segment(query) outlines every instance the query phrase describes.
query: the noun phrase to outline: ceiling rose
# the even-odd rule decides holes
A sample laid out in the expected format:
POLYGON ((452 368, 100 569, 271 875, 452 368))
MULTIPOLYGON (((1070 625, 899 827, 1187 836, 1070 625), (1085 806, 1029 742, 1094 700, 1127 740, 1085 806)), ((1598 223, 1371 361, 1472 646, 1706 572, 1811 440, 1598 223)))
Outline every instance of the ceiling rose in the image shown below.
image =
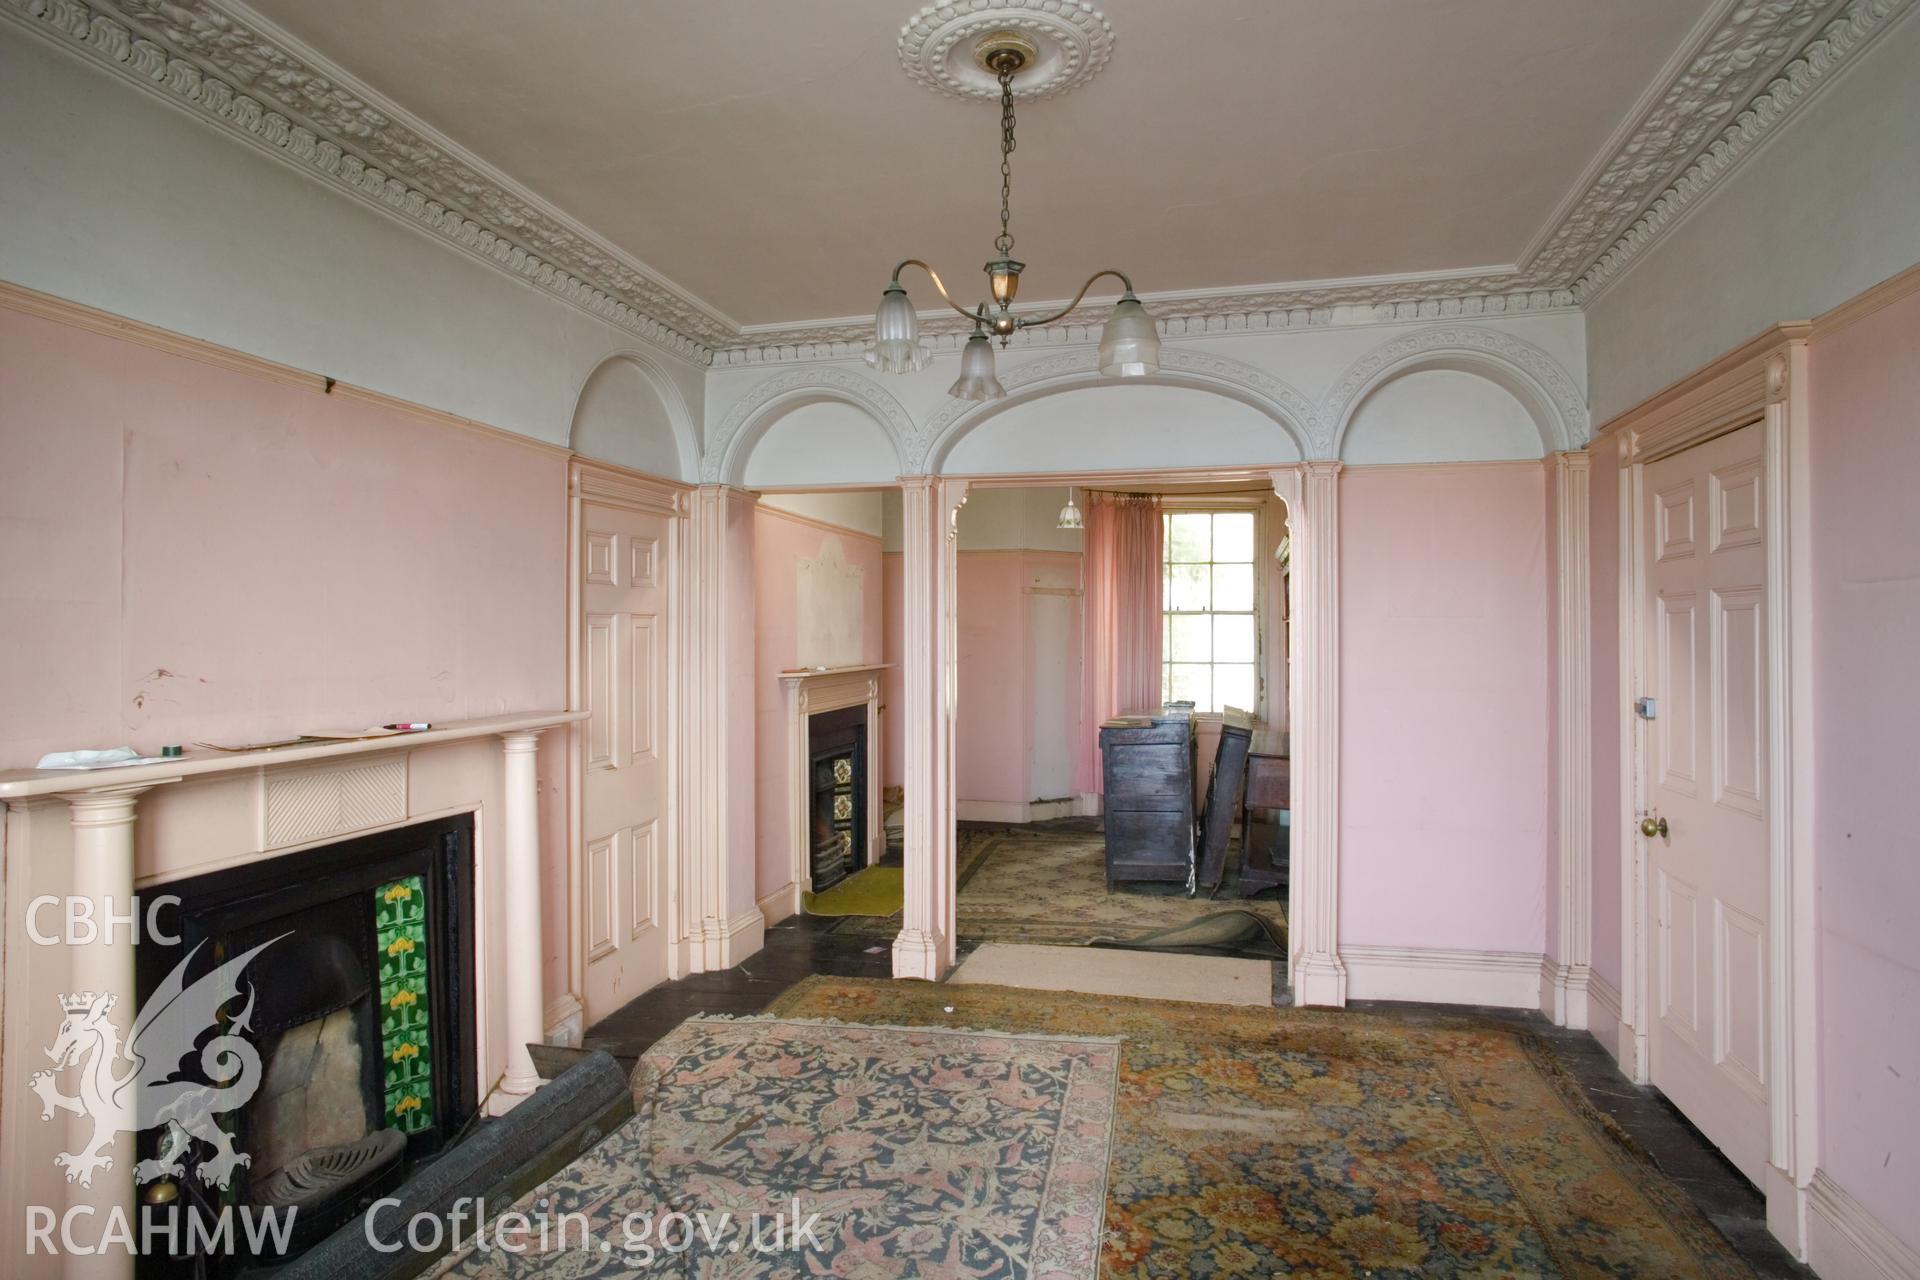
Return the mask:
POLYGON ((1024 39, 1034 50, 1021 74, 1020 95, 1026 101, 1067 94, 1095 77, 1111 57, 1114 36, 1104 15, 1086 0, 995 0, 991 3, 951 0, 924 7, 903 26, 897 45, 906 74, 929 89, 950 97, 997 100, 1001 92, 996 74, 976 61, 975 47, 980 38, 994 32, 1010 32, 1024 39))

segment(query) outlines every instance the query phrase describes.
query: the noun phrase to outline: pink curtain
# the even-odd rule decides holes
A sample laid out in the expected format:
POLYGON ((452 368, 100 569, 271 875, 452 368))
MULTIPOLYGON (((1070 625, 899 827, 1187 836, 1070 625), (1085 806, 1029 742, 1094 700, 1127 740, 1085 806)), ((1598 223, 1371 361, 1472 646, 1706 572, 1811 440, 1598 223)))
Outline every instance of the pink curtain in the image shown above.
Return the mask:
POLYGON ((1162 700, 1163 527, 1158 496, 1135 494, 1090 494, 1086 517, 1084 572, 1082 742, 1077 772, 1078 791, 1097 794, 1103 791, 1098 732, 1101 722, 1125 712, 1158 707, 1162 700))

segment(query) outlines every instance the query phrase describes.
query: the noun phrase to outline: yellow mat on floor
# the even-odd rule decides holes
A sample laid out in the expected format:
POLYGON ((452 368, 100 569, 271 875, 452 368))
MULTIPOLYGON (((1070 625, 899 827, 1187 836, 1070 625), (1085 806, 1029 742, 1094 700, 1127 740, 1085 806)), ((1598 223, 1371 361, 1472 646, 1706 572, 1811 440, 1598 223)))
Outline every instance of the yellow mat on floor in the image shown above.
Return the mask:
POLYGON ((990 942, 980 945, 947 979, 948 984, 987 984, 1044 991, 1061 991, 1163 1000, 1260 1007, 1273 1005, 1273 961, 1063 946, 1029 945, 990 942))
POLYGON ((807 913, 824 916, 889 916, 902 910, 904 900, 903 867, 883 865, 864 868, 822 893, 804 895, 804 909, 807 913))

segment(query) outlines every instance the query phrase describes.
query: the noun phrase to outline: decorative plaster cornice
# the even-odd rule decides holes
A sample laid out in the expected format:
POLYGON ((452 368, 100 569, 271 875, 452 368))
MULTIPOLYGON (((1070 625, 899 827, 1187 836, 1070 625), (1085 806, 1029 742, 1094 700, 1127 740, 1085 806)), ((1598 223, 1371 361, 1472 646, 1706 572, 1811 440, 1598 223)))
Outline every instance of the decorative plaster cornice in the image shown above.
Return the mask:
MULTIPOLYGON (((1362 281, 1141 294, 1158 320, 1162 337, 1173 339, 1240 333, 1437 320, 1483 318, 1573 310, 1576 304, 1570 290, 1537 290, 1441 297, 1431 295, 1436 277, 1423 275, 1362 281)), ((786 326, 756 326, 744 331, 744 343, 714 352, 715 367, 861 358, 871 340, 873 321, 868 315, 786 326)), ((1110 301, 1085 306, 1083 321, 1018 331, 1012 347, 1050 347, 1095 344, 1110 301)), ((958 353, 971 330, 971 324, 950 311, 920 315, 922 338, 934 353, 958 353)), ((1043 310, 1065 306, 1065 299, 1037 305, 1043 310)))
POLYGON ((1832 14, 1846 0, 1720 0, 1667 80, 1646 97, 1604 158, 1586 174, 1584 185, 1519 266, 1531 278, 1565 284, 1580 275, 1702 150, 1720 124, 1746 103, 1822 19, 1832 14))
MULTIPOLYGON (((1517 265, 1461 271, 1144 295, 1167 339, 1247 331, 1470 318, 1577 309, 1645 250, 1684 208, 1720 179, 1917 0, 1723 0, 1665 82, 1644 97, 1642 106, 1517 265)), ((868 316, 751 328, 714 357, 719 366, 858 357, 872 327, 868 316)), ((1083 323, 1022 332, 1014 345, 1051 346, 1095 342, 1104 311, 1096 307, 1083 323)), ((968 324, 950 313, 928 311, 920 319, 934 351, 958 351, 968 324)))
POLYGON ((1779 72, 1652 203, 1574 283, 1574 295, 1582 304, 1596 297, 1663 233, 1684 210, 1724 178, 1769 135, 1897 18, 1913 7, 1914 0, 1854 0, 1779 72))
MULTIPOLYGON (((1513 335, 1468 324, 1426 327, 1381 343, 1351 364, 1318 402, 1262 368, 1203 349, 1163 346, 1159 373, 1142 380, 1150 384, 1197 386, 1237 400, 1266 414, 1291 438, 1305 460, 1321 462, 1337 458, 1341 435, 1357 404, 1386 379, 1416 368, 1462 363, 1512 389, 1536 418, 1546 452, 1581 446, 1588 438, 1586 406, 1576 382, 1548 351, 1513 335)), ((852 370, 815 365, 791 367, 761 380, 735 400, 715 429, 705 462, 705 483, 739 483, 742 460, 760 431, 784 413, 809 402, 836 401, 860 407, 889 436, 903 475, 935 474, 945 465, 947 448, 977 422, 1035 395, 1103 382, 1095 348, 1083 344, 1003 368, 998 375, 1009 396, 986 403, 943 397, 918 419, 873 379, 852 370)))
POLYGON ((737 336, 737 326, 542 203, 506 178, 377 97, 254 16, 199 0, 121 0, 112 8, 97 0, 0 0, 0 12, 285 161, 611 323, 683 359, 709 364, 712 346, 737 336))
MULTIPOLYGON (((863 316, 744 328, 358 83, 304 45, 232 0, 0 0, 1 13, 281 159, 683 359, 726 366, 842 360, 862 354, 872 322, 863 316)), ((1600 293, 1692 203, 1721 179, 1918 0, 1723 0, 1671 68, 1516 265, 1464 270, 1145 295, 1166 338, 1426 320, 1443 321, 1575 309, 1600 293)), ((1018 346, 1077 346, 1095 342, 1103 310, 1093 307, 1082 322, 1022 332, 1018 346)), ((921 318, 935 351, 958 350, 967 325, 948 312, 921 318)))

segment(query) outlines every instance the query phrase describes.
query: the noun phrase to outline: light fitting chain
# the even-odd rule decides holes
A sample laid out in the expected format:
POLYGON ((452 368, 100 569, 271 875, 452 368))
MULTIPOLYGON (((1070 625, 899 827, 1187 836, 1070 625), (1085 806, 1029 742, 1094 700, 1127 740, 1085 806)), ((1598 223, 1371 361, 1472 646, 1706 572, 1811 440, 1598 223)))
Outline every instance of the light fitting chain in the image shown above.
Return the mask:
POLYGON ((1011 66, 1003 66, 998 74, 1001 90, 1002 120, 1002 190, 1001 215, 1002 231, 995 241, 996 248, 1002 256, 1008 256, 1014 241, 1009 231, 1011 174, 1010 156, 1015 146, 1015 118, 1012 86, 1014 70, 1011 66))

